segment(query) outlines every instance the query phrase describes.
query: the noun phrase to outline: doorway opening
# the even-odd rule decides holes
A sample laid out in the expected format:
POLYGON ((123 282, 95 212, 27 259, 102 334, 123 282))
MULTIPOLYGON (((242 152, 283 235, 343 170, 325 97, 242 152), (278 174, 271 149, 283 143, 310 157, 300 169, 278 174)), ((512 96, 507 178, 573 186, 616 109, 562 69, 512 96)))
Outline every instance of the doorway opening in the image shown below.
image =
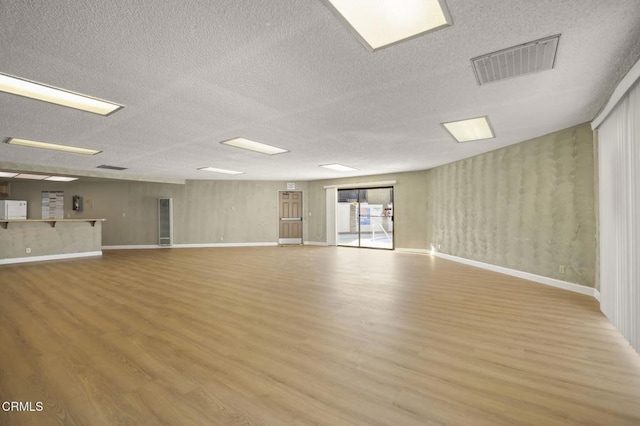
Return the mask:
POLYGON ((379 188, 337 189, 337 209, 336 213, 337 231, 337 245, 342 246, 388 249, 394 249, 394 232, 393 228, 394 200, 393 187, 383 187, 379 188))

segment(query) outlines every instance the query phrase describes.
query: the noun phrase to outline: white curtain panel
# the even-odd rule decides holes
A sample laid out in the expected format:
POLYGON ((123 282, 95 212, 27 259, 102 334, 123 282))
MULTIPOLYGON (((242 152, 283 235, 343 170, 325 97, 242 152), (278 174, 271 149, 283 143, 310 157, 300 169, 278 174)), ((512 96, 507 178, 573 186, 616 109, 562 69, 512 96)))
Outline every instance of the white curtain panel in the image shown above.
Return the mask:
POLYGON ((607 317, 622 333, 636 351, 640 353, 640 83, 636 80, 598 127, 600 236, 600 296, 601 310, 607 317))

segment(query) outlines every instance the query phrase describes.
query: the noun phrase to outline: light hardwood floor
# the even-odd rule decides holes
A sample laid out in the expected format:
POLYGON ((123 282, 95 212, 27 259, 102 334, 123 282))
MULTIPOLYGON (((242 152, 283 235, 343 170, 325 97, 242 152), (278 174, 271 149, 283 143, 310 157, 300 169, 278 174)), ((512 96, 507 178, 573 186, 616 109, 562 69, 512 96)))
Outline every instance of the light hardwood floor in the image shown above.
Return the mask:
POLYGON ((289 425, 640 425, 640 359, 599 311, 595 299, 425 255, 334 247, 246 248, 107 251, 99 258, 0 266, 0 401, 44 402, 43 412, 0 412, 1 425, 137 425, 289 425))

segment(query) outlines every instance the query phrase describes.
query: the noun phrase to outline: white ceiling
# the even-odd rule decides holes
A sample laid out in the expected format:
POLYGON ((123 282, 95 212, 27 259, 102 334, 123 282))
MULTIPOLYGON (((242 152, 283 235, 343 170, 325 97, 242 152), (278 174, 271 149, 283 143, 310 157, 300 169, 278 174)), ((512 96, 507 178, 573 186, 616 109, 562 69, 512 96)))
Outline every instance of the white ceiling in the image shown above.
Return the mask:
POLYGON ((591 120, 605 102, 619 80, 640 56, 640 0, 446 0, 454 25, 373 53, 365 48, 320 0, 194 0, 183 2, 164 0, 99 0, 71 1, 8 0, 0 2, 0 71, 122 104, 126 107, 108 118, 0 92, 0 138, 17 137, 103 150, 93 157, 0 144, 0 168, 169 181, 188 179, 306 180, 426 169, 482 153, 591 120), (478 86, 469 60, 473 57, 558 33, 562 34, 554 70, 478 86), (488 115, 497 135, 495 139, 457 145, 439 123, 488 115), (287 149, 289 153, 272 156, 231 148, 218 142, 240 136, 287 149), (225 176, 195 170, 205 166, 245 171, 243 176, 225 176), (317 166, 337 162, 359 169, 356 173, 337 173, 317 166), (104 164, 127 167, 125 172, 102 172, 95 167, 104 164))

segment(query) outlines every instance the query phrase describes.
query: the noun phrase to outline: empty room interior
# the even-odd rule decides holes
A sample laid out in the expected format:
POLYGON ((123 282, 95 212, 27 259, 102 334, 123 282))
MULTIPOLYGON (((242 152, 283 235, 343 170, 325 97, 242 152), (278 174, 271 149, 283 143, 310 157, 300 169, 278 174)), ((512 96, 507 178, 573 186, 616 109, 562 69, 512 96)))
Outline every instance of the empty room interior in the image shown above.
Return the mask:
POLYGON ((0 5, 0 425, 640 425, 640 4, 637 0, 497 1, 430 0, 176 1, 171 0, 48 2, 7 0, 0 5))

